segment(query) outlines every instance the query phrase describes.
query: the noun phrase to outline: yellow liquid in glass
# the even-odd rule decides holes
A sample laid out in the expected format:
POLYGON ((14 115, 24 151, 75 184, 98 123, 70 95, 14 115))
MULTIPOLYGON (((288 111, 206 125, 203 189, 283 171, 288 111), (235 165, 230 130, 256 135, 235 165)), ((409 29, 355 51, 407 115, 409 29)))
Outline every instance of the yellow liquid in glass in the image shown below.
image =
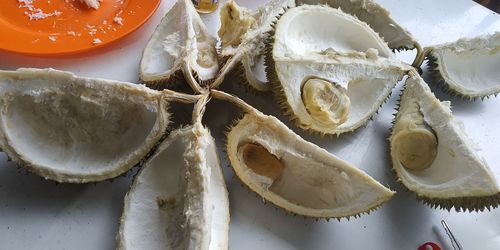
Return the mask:
POLYGON ((195 7, 199 13, 210 13, 216 10, 218 6, 218 0, 193 0, 193 3, 195 7))

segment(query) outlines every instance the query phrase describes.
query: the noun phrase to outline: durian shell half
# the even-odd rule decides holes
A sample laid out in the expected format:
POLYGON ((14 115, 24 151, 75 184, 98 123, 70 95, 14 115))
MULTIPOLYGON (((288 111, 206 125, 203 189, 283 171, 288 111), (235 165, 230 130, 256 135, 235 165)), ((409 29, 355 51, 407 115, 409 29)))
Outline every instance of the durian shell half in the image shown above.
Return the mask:
POLYGON ((469 39, 460 39, 454 42, 429 47, 430 51, 428 55, 428 68, 432 75, 434 81, 442 86, 451 93, 462 97, 469 100, 486 97, 500 93, 500 31, 496 33, 469 39))
MULTIPOLYGON (((500 203, 500 190, 496 180, 486 162, 478 156, 460 124, 452 115, 449 102, 441 102, 436 98, 422 78, 416 75, 407 79, 404 90, 400 99, 399 110, 396 116, 390 139, 391 145, 391 155, 393 168, 397 174, 398 178, 407 189, 415 193, 419 199, 432 206, 449 210, 454 207, 456 211, 464 210, 474 211, 497 207, 500 203), (427 168, 420 170, 411 170, 404 167, 397 153, 399 149, 395 147, 394 141, 400 131, 410 131, 415 128, 414 125, 404 125, 401 121, 412 117, 414 111, 422 115, 427 127, 433 132, 437 139, 437 154, 431 164, 427 168), (409 107, 415 103, 420 109, 413 111, 409 107)), ((418 149, 420 153, 424 149, 418 149)))
POLYGON ((390 48, 394 50, 407 49, 413 49, 417 43, 416 39, 405 29, 398 24, 391 16, 388 10, 374 1, 370 0, 296 0, 297 5, 306 4, 316 5, 321 4, 325 4, 334 8, 339 8, 346 13, 355 16, 361 21, 365 22, 385 40, 390 48))
POLYGON ((397 60, 387 45, 369 26, 355 18, 339 10, 324 6, 313 6, 303 5, 287 11, 277 22, 275 28, 274 40, 269 43, 266 61, 268 78, 272 84, 276 95, 281 105, 300 128, 323 134, 340 134, 352 131, 366 124, 388 97, 397 83, 412 68, 397 60), (340 86, 345 89, 351 104, 348 121, 338 126, 326 126, 309 114, 301 98, 302 87, 305 81, 311 78, 319 78, 340 86), (326 27, 321 23, 331 23, 326 27), (344 30, 351 30, 346 34, 344 30))
POLYGON ((160 146, 152 158, 147 161, 135 178, 126 197, 118 235, 118 249, 207 249, 211 250, 228 249, 229 213, 228 195, 214 140, 207 129, 200 124, 190 126, 174 130, 160 146))
POLYGON ((158 142, 166 131, 170 116, 167 110, 168 106, 161 93, 136 84, 100 79, 77 77, 71 73, 49 69, 19 69, 15 71, 0 71, 0 146, 10 158, 21 166, 45 178, 60 182, 82 183, 99 181, 115 177, 122 174, 141 161, 158 142))
POLYGON ((184 80, 191 81, 197 80, 203 83, 207 83, 214 79, 219 69, 218 57, 216 49, 216 39, 209 34, 208 30, 190 0, 178 0, 171 9, 170 9, 157 27, 144 49, 140 64, 139 74, 140 80, 153 89, 161 89, 174 86, 184 80))
POLYGON ((300 215, 319 218, 347 218, 370 212, 391 198, 394 192, 388 189, 357 168, 342 160, 316 145, 306 141, 292 131, 276 118, 258 113, 247 114, 232 127, 228 134, 226 149, 231 166, 241 181, 264 199, 289 212, 300 215), (254 156, 251 151, 249 158, 245 158, 245 145, 255 145, 253 147, 261 148, 260 153, 256 151, 254 156), (270 157, 280 162, 281 169, 270 169, 270 157), (246 159, 253 161, 247 164, 261 163, 259 166, 247 165, 246 159), (263 148, 268 153, 262 154, 263 148), (259 169, 263 174, 253 169, 259 169), (266 175, 265 171, 269 173, 271 177, 266 175))

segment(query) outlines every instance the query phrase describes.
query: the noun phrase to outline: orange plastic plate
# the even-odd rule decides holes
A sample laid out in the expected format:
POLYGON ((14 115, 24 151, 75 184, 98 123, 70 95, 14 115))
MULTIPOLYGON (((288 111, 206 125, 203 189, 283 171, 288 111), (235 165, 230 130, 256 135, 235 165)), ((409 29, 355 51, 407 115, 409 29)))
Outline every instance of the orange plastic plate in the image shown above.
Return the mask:
POLYGON ((148 20, 159 6, 160 0, 103 0, 98 10, 89 8, 78 0, 0 0, 0 49, 8 51, 34 55, 63 55, 86 51, 98 48, 124 37, 137 29, 148 20))

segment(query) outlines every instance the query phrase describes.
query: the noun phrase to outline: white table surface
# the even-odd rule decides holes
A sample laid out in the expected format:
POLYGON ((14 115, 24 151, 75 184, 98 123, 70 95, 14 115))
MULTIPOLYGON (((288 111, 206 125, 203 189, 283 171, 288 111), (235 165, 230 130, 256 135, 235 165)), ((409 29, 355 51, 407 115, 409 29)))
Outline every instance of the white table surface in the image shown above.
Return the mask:
MULTIPOLYGON (((377 180, 398 192, 393 199, 374 212, 356 219, 326 222, 289 216, 272 205, 264 205, 260 198, 240 186, 240 181, 233 178, 231 169, 224 167, 228 186, 231 206, 230 249, 415 249, 425 241, 434 241, 448 249, 452 249, 448 239, 440 225, 440 219, 445 219, 465 249, 500 249, 500 209, 483 212, 464 213, 450 212, 433 209, 416 201, 414 194, 403 191, 390 170, 387 139, 394 106, 401 87, 401 82, 392 96, 367 127, 357 130, 354 134, 323 138, 304 133, 291 124, 291 128, 308 140, 313 141, 364 170, 377 180)), ((0 152, 0 249, 113 249, 124 197, 130 183, 131 175, 111 182, 83 185, 55 184, 16 167, 13 163, 7 162, 5 154, 0 152)), ((477 35, 500 30, 500 16, 469 0, 449 0, 445 1, 423 0, 379 0, 392 14, 399 23, 410 31, 424 46, 454 40, 460 37, 477 35)), ((138 31, 120 42, 94 52, 63 58, 39 58, 0 52, 0 69, 13 70, 19 67, 49 67, 72 71, 79 75, 137 82, 138 63, 144 46, 159 20, 173 4, 173 0, 164 0, 152 19, 138 31)), ((430 86, 439 99, 452 101, 454 115, 464 122, 465 129, 476 145, 479 153, 500 178, 500 128, 500 98, 490 99, 480 102, 465 102, 442 92, 438 88, 430 86)), ((227 103, 214 102, 210 103, 204 120, 217 139, 219 148, 223 147, 221 138, 226 127, 238 114, 239 110, 234 108, 227 109, 227 103)), ((274 99, 268 94, 256 95, 250 94, 235 81, 228 81, 222 86, 223 90, 236 94, 266 113, 275 115, 289 125, 288 118, 283 116, 274 99)), ((179 121, 188 120, 190 113, 189 107, 178 107, 175 114, 179 121)), ((203 17, 212 32, 219 28, 216 16, 208 15, 203 17)), ((242 5, 255 8, 266 0, 237 0, 242 5)), ((409 61, 412 53, 403 53, 402 57, 409 61)), ((227 160, 221 152, 222 164, 227 167, 227 160)))

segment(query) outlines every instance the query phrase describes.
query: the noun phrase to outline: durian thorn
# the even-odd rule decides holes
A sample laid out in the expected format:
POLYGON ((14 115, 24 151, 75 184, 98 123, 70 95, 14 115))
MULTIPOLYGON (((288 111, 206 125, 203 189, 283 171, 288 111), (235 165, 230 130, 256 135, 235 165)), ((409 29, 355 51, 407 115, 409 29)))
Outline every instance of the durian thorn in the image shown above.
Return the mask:
POLYGON ((198 102, 203 96, 204 95, 194 95, 182 93, 167 89, 165 89, 161 91, 163 95, 167 100, 168 101, 180 102, 189 104, 198 102))
POLYGON ((193 75, 191 67, 187 59, 186 58, 183 64, 183 72, 187 82, 188 82, 189 85, 195 93, 203 93, 207 91, 203 88, 201 86, 193 75))
POLYGON ((246 50, 239 50, 237 54, 233 55, 230 59, 229 58, 222 68, 219 73, 219 74, 209 87, 211 88, 217 88, 221 85, 224 80, 225 76, 234 68, 241 59, 245 53, 243 52, 246 50))
POLYGON ((423 49, 419 43, 415 42, 414 45, 417 50, 417 53, 415 58, 412 64, 413 67, 417 69, 420 69, 423 62, 427 55, 431 52, 432 48, 431 47, 427 47, 423 49))
POLYGON ((247 113, 254 114, 261 114, 261 112, 256 109, 242 100, 242 99, 219 90, 211 89, 210 92, 212 97, 216 99, 227 101, 234 104, 242 109, 247 113))
POLYGON ((193 109, 192 118, 192 123, 195 125, 199 124, 199 125, 203 124, 201 122, 204 114, 205 112, 206 105, 210 100, 211 99, 209 93, 207 93, 201 96, 201 97, 196 103, 193 109))

